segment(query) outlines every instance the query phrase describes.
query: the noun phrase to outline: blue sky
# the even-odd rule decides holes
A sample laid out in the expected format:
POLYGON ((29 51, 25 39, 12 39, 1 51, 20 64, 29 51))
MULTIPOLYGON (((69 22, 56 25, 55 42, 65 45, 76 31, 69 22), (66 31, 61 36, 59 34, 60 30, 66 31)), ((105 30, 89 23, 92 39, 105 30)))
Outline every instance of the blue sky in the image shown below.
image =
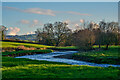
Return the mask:
POLYGON ((120 0, 36 0, 32 1, 34 0, 28 0, 30 1, 26 0, 0 0, 3 2, 118 2, 120 0))
POLYGON ((105 19, 105 21, 118 21, 118 3, 116 2, 44 2, 46 3, 40 2, 3 2, 2 5, 2 21, 3 25, 5 25, 8 29, 8 34, 14 35, 18 34, 19 35, 35 33, 33 32, 38 28, 43 27, 43 24, 51 22, 52 23, 54 23, 56 21, 64 21, 68 22, 70 28, 73 29, 74 29, 76 25, 80 25, 83 21, 83 20, 88 21, 98 22, 101 20, 105 19))

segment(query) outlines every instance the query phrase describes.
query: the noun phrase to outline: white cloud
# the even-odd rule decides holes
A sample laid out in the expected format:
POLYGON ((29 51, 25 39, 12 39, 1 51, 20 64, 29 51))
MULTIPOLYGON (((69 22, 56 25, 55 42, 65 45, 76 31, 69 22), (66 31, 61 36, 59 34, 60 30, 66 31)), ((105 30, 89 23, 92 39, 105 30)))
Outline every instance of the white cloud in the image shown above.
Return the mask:
POLYGON ((71 30, 72 28, 72 31, 76 30, 77 28, 77 30, 81 29, 85 29, 84 28, 82 24, 85 22, 84 19, 79 19, 81 20, 74 21, 68 20, 62 21, 68 23, 68 26, 71 30))
POLYGON ((8 30, 8 28, 5 29, 8 30))
POLYGON ((35 32, 31 32, 33 31, 26 33, 26 35, 33 34, 35 34, 35 32))
POLYGON ((34 20, 33 21, 34 24, 38 24, 39 21, 36 19, 34 20))
POLYGON ((68 23, 68 26, 66 27, 68 27, 74 31, 77 27, 78 25, 79 27, 79 23, 81 22, 77 21, 65 20, 66 21, 62 21, 68 23))
POLYGON ((32 13, 36 14, 45 15, 56 16, 55 13, 55 11, 48 9, 35 8, 31 8, 23 10, 23 12, 32 13))
POLYGON ((43 23, 36 19, 34 19, 29 26, 29 27, 42 26, 43 24, 43 23))
POLYGON ((92 16, 89 14, 83 14, 78 12, 70 11, 66 13, 77 15, 81 15, 88 16, 92 16))
POLYGON ((3 8, 10 10, 13 10, 26 13, 30 13, 43 15, 56 16, 55 14, 57 12, 50 9, 46 9, 36 8, 31 8, 25 9, 23 10, 15 7, 11 7, 5 6, 3 8))
POLYGON ((80 24, 75 24, 75 27, 78 27, 79 25, 80 24))
POLYGON ((14 7, 3 6, 3 8, 10 10, 21 11, 21 9, 14 7))
POLYGON ((36 19, 35 19, 31 21, 23 19, 24 20, 20 20, 19 23, 24 25, 25 23, 28 27, 32 27, 41 26, 44 24, 42 22, 36 19))
POLYGON ((27 20, 21 20, 20 22, 23 24, 29 24, 29 21, 27 20))
POLYGON ((9 33, 7 34, 12 35, 17 35, 17 34, 20 30, 20 28, 16 27, 11 27, 8 29, 9 33))
POLYGON ((84 23, 84 20, 82 19, 79 20, 81 21, 79 22, 84 23))
POLYGON ((71 21, 69 20, 64 20, 66 21, 62 21, 69 24, 71 21))
POLYGON ((3 8, 10 10, 12 10, 26 13, 31 13, 36 14, 43 15, 56 16, 56 13, 63 13, 66 14, 64 13, 68 14, 79 15, 88 16, 92 16, 89 14, 85 14, 77 12, 71 11, 56 11, 49 9, 35 8, 34 8, 22 9, 24 10, 14 7, 3 6, 3 8))
POLYGON ((90 23, 94 25, 95 23, 96 22, 92 22, 90 23))

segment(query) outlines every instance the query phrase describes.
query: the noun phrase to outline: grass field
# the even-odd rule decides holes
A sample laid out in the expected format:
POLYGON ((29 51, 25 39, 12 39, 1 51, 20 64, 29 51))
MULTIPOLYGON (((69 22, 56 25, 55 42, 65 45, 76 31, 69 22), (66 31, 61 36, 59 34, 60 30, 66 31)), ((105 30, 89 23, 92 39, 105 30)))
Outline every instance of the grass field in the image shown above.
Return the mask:
POLYGON ((24 53, 28 54, 26 53, 49 53, 53 51, 49 49, 45 49, 47 50, 23 50, 19 51, 7 52, 2 52, 2 54, 3 56, 8 55, 15 55, 19 54, 19 55, 24 53))
MULTIPOLYGON (((120 48, 120 45, 109 45, 109 48, 120 48)), ((99 46, 98 45, 94 45, 93 48, 98 48, 99 46)), ((105 45, 101 45, 101 48, 105 48, 107 46, 105 45)))
POLYGON ((39 61, 27 59, 21 59, 9 57, 2 57, 2 75, 3 79, 6 78, 75 78, 73 79, 78 78, 102 78, 115 79, 115 80, 119 78, 119 74, 118 76, 119 70, 120 68, 110 67, 105 68, 101 67, 84 66, 74 65, 70 65, 62 63, 53 62, 43 61, 39 61))
MULTIPOLYGON (((21 58, 20 59, 18 58, 7 57, 3 56, 2 59, 2 75, 3 79, 6 78, 74 78, 72 79, 79 78, 104 78, 117 80, 119 78, 120 80, 119 74, 118 76, 120 67, 108 67, 106 68, 102 67, 84 66, 74 65, 70 65, 63 63, 52 62, 44 61, 40 61, 27 59, 21 58)), ((116 46, 111 46, 110 45, 109 50, 99 51, 93 51, 78 53, 76 53, 72 56, 77 56, 79 59, 82 55, 82 57, 86 57, 88 59, 84 59, 91 62, 97 61, 97 63, 108 63, 116 64, 116 62, 114 60, 118 59, 118 50, 120 53, 119 47, 120 49, 120 47, 116 46), (112 58, 112 62, 111 60, 112 58), (101 61, 102 59, 102 62, 101 61), (106 61, 108 62, 105 62, 106 61)), ((10 42, 6 42, 2 41, 4 42, 0 42, 1 43, 3 48, 8 47, 18 47, 20 45, 24 45, 26 47, 47 48, 52 48, 69 49, 75 49, 77 48, 73 46, 63 47, 59 47, 51 46, 36 44, 26 43, 10 42)), ((13 54, 25 53, 34 52, 38 51, 39 53, 39 50, 32 50, 27 51, 23 50, 24 51, 6 52, 3 53, 5 54, 13 54)), ((99 46, 93 46, 96 48, 99 46)), ((43 50, 43 52, 45 51, 47 50, 43 50)), ((102 46, 103 48, 105 47, 103 46, 102 46)), ((82 60, 84 60, 83 58, 82 60)))
POLYGON ((120 51, 120 47, 118 46, 110 46, 108 50, 93 51, 83 52, 73 54, 74 59, 75 58, 79 58, 79 60, 87 61, 90 62, 101 63, 114 64, 120 64, 119 59, 120 61, 120 54, 119 56, 120 51))
POLYGON ((4 48, 7 47, 17 47, 21 45, 25 46, 26 47, 31 47, 40 48, 44 48, 42 47, 47 48, 53 47, 55 46, 50 46, 37 44, 27 43, 22 43, 14 42, 10 42, 0 41, 0 45, 1 44, 3 45, 1 46, 0 47, 4 48))
MULTIPOLYGON (((38 44, 26 43, 12 42, 0 41, 0 45, 1 43, 2 45, 1 44, 0 47, 4 48, 9 47, 14 47, 12 48, 17 47, 21 45, 22 45, 26 47, 30 47, 41 48, 53 48, 66 49, 77 49, 77 47, 73 46, 59 47, 51 46, 38 44)), ((115 45, 109 47, 113 48, 118 47, 120 48, 120 46, 113 46, 115 45)), ((95 45, 92 47, 97 48, 98 48, 98 45, 95 45)), ((105 48, 104 44, 103 46, 100 47, 105 48)))
POLYGON ((30 47, 41 48, 52 48, 65 49, 76 49, 76 47, 74 46, 60 47, 51 46, 38 44, 26 43, 12 42, 10 42, 0 41, 0 44, 3 44, 1 45, 0 46, 1 47, 3 48, 10 47, 16 48, 21 45, 26 47, 30 47))

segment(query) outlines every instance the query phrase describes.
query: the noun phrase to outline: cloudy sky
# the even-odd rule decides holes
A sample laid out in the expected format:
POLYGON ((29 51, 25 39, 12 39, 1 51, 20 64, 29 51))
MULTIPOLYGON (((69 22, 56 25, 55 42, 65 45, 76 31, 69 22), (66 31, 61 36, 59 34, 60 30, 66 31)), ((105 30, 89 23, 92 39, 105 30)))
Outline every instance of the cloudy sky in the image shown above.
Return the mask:
POLYGON ((79 26, 85 21, 83 20, 88 21, 99 22, 99 21, 104 19, 106 21, 117 21, 118 19, 118 3, 116 2, 80 2, 44 2, 46 3, 40 2, 17 2, 3 2, 2 7, 2 21, 3 25, 7 27, 8 29, 8 34, 11 35, 16 35, 33 34, 36 29, 38 28, 42 28, 44 23, 53 23, 56 21, 63 21, 68 23, 70 28, 75 30, 76 26, 79 26))

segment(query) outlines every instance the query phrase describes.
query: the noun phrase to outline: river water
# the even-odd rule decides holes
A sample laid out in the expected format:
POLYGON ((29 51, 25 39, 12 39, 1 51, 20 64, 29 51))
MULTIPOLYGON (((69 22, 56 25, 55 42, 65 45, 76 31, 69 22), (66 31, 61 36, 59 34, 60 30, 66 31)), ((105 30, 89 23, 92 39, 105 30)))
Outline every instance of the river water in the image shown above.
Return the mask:
POLYGON ((50 53, 45 54, 41 54, 29 55, 22 56, 16 57, 14 58, 26 58, 34 60, 42 60, 56 62, 60 62, 69 64, 74 65, 86 65, 93 66, 106 67, 112 66, 115 67, 120 67, 120 65, 104 64, 98 64, 89 62, 81 61, 70 59, 58 58, 54 58, 54 56, 64 55, 69 54, 77 53, 77 51, 72 51, 58 52, 60 51, 56 52, 58 51, 50 53))

